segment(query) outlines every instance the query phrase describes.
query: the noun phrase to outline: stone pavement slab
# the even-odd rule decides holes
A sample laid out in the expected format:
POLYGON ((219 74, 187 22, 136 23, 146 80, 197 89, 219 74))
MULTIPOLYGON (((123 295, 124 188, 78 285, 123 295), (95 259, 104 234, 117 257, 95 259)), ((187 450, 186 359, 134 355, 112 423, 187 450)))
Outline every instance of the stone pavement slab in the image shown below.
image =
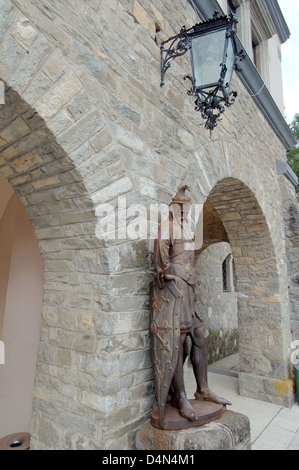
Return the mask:
MULTIPOLYGON (((250 419, 251 431, 252 450, 299 450, 299 406, 297 403, 291 408, 285 408, 279 405, 268 403, 239 395, 238 382, 237 374, 231 375, 232 365, 235 361, 231 359, 227 362, 229 375, 225 375, 225 363, 220 364, 223 372, 219 373, 220 368, 218 363, 209 369, 209 385, 212 390, 232 403, 233 404, 226 409, 244 414, 250 419)), ((191 366, 185 368, 185 376, 186 390, 188 398, 192 399, 196 386, 191 366)))

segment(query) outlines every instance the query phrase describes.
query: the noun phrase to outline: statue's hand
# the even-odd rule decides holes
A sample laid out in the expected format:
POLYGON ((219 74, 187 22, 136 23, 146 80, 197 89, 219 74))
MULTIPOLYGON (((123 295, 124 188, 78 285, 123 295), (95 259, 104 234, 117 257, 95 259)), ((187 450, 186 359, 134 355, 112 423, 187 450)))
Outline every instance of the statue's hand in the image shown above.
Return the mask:
POLYGON ((169 274, 165 274, 164 278, 169 281, 171 280, 175 281, 176 279, 177 278, 173 275, 169 274))
POLYGON ((164 283, 164 276, 162 272, 160 272, 159 274, 158 272, 157 278, 158 284, 160 289, 163 289, 165 284, 164 283))

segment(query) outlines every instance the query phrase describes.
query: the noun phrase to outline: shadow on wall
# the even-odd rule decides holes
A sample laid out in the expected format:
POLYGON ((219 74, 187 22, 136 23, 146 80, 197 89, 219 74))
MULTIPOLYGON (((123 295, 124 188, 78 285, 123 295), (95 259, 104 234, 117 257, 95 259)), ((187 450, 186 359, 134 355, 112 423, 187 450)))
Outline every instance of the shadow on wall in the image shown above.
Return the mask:
POLYGON ((34 231, 24 207, 4 176, 0 172, 0 339, 5 346, 5 364, 0 366, 0 438, 6 435, 30 430, 33 393, 42 305, 44 280, 43 273, 43 263, 34 231))

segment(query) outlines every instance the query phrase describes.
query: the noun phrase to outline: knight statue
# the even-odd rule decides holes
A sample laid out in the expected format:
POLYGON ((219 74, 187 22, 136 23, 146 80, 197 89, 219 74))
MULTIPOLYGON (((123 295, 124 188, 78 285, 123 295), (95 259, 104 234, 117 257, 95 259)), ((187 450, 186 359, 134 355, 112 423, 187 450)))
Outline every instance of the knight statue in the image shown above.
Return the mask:
POLYGON ((174 409, 187 424, 198 425, 202 423, 197 408, 187 399, 184 381, 184 363, 188 354, 188 345, 187 338, 191 337, 191 348, 190 357, 196 382, 195 403, 209 402, 219 405, 221 410, 230 403, 210 390, 208 383, 206 346, 208 334, 199 315, 195 309, 195 241, 188 219, 192 201, 186 193, 188 186, 182 186, 170 203, 168 220, 161 223, 154 244, 154 262, 156 269, 156 279, 151 285, 151 319, 150 323, 151 343, 156 399, 154 407, 157 413, 157 418, 154 425, 162 429, 167 429, 167 424, 165 420, 166 407, 174 409))

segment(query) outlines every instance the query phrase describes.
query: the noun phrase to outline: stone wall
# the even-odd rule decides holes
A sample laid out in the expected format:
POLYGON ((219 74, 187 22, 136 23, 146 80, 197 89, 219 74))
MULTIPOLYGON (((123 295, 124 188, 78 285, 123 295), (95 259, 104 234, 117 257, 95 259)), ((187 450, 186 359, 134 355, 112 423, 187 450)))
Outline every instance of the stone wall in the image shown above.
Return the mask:
POLYGON ((209 330, 208 351, 208 360, 210 364, 230 355, 238 352, 238 322, 237 299, 237 294, 232 284, 225 292, 223 289, 223 279, 222 264, 231 253, 231 246, 227 243, 218 243, 211 245, 200 254, 196 263, 196 280, 197 286, 196 290, 197 300, 196 309, 204 321, 205 327, 209 330))
POLYGON ((299 341, 299 268, 299 208, 298 197, 294 191, 293 186, 284 178, 280 176, 280 185, 283 202, 283 212, 285 221, 286 239, 286 251, 288 263, 288 277, 289 295, 290 303, 291 323, 292 341, 299 341))
POLYGON ((169 203, 181 184, 189 183, 194 203, 203 204, 209 196, 220 215, 229 238, 235 260, 239 297, 240 352, 242 372, 240 381, 242 393, 281 404, 288 404, 293 400, 288 371, 288 348, 290 337, 283 209, 276 169, 276 160, 286 160, 285 148, 236 76, 233 85, 239 94, 236 104, 227 110, 211 138, 203 127, 200 115, 194 112, 193 100, 185 94, 188 88, 182 77, 189 72, 188 58, 184 57, 174 63, 167 73, 165 86, 160 89, 160 50, 156 42, 156 29, 163 40, 176 33, 182 25, 192 26, 197 20, 189 2, 164 0, 75 0, 66 2, 45 0, 0 0, 2 15, 0 21, 0 79, 6 82, 6 105, 1 107, 0 130, 0 169, 20 197, 35 228, 44 262, 45 290, 31 432, 33 449, 125 449, 134 447, 136 430, 147 418, 153 402, 153 389, 149 343, 149 282, 153 278, 152 241, 136 239, 102 240, 96 236, 102 205, 108 202, 116 211, 121 202, 118 196, 126 196, 127 207, 138 202, 148 208, 153 203, 169 203))
POLYGON ((291 325, 292 337, 294 341, 299 339, 299 273, 298 269, 299 263, 299 210, 298 201, 294 201, 289 207, 288 216, 289 214, 288 229, 288 236, 289 234, 292 241, 290 249, 288 252, 289 270, 289 292, 291 308, 291 325))

